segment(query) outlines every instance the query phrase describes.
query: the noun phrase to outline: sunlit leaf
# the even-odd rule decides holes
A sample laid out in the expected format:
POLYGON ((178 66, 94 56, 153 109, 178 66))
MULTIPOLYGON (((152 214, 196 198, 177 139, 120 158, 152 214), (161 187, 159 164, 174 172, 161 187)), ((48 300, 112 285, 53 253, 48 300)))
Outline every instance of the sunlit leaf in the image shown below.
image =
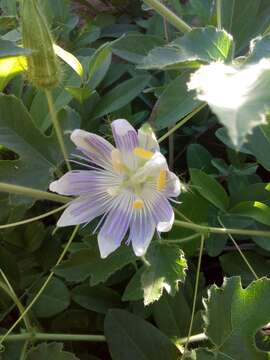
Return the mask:
POLYGON ((157 300, 161 297, 164 289, 171 295, 174 296, 178 288, 179 282, 184 282, 185 278, 185 272, 187 269, 187 263, 182 250, 177 246, 171 246, 160 244, 154 244, 149 250, 147 254, 147 259, 151 265, 146 269, 141 278, 144 295, 144 304, 148 305, 157 300))
POLYGON ((197 90, 197 96, 200 100, 208 102, 213 111, 218 117, 221 122, 227 129, 229 135, 235 146, 239 149, 246 139, 247 135, 251 133, 254 127, 266 123, 266 114, 270 109, 270 95, 269 91, 270 81, 270 61, 263 59, 254 65, 236 67, 225 65, 221 63, 214 63, 210 65, 203 66, 196 72, 192 76, 189 85, 189 89, 197 90))
POLYGON ((74 55, 55 44, 54 43, 53 47, 56 54, 59 57, 65 62, 81 77, 83 77, 84 73, 83 67, 80 62, 74 55))
POLYGON ((224 61, 231 57, 233 46, 233 38, 224 30, 219 30, 211 26, 204 28, 200 28, 194 29, 182 37, 178 38, 168 45, 164 47, 159 47, 152 50, 150 52, 143 60, 139 67, 145 69, 177 69, 183 67, 197 67, 201 64, 204 64, 219 60, 224 61))
POLYGON ((14 57, 9 57, 1 58, 0 61, 0 91, 4 91, 3 90, 11 79, 17 75, 27 70, 27 61, 25 57, 26 56, 12 56, 14 57))

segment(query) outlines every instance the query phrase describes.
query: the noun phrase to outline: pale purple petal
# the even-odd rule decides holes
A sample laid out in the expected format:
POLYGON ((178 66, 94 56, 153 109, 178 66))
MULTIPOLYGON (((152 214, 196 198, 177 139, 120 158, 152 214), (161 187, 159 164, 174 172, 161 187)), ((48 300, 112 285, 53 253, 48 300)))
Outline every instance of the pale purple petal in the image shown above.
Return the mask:
POLYGON ((132 152, 135 148, 139 146, 138 135, 135 129, 131 126, 127 120, 123 119, 119 119, 114 121, 113 121, 111 125, 113 134, 117 148, 124 153, 125 152, 132 152))
POLYGON ((87 223, 106 212, 110 206, 112 201, 110 196, 106 194, 100 194, 96 195, 92 195, 79 198, 71 202, 67 209, 63 213, 58 221, 57 226, 62 227, 81 224, 87 223))
POLYGON ((138 131, 139 146, 142 148, 152 152, 159 152, 160 150, 159 144, 153 131, 151 127, 148 123, 145 123, 138 131))
POLYGON ((114 206, 110 210, 108 215, 98 235, 98 241, 100 253, 102 258, 105 258, 119 247, 128 230, 130 224, 131 216, 132 201, 130 195, 125 194, 119 199, 115 200, 114 206))
POLYGON ((102 167, 111 169, 111 153, 114 149, 113 145, 103 138, 97 135, 83 130, 78 129, 73 131, 71 135, 71 139, 80 151, 84 154, 94 163, 102 167))
POLYGON ((145 198, 145 202, 156 224, 158 232, 166 232, 170 231, 173 225, 174 221, 174 213, 173 209, 171 205, 165 196, 161 193, 154 190, 149 190, 149 188, 144 197, 145 198))
POLYGON ((163 192, 166 197, 169 198, 173 197, 177 197, 180 195, 181 191, 181 187, 179 178, 172 172, 168 172, 167 178, 166 180, 166 184, 165 188, 163 192))
POLYGON ((68 172, 64 175, 58 180, 51 183, 49 189, 54 192, 64 195, 71 195, 75 196, 92 193, 100 192, 104 192, 118 182, 114 175, 107 171, 100 171, 78 170, 74 170, 68 172))
POLYGON ((155 227, 156 227, 150 212, 146 209, 139 210, 134 210, 131 222, 130 229, 129 239, 132 243, 133 250, 136 256, 143 256, 146 252, 151 241, 154 235, 155 227))

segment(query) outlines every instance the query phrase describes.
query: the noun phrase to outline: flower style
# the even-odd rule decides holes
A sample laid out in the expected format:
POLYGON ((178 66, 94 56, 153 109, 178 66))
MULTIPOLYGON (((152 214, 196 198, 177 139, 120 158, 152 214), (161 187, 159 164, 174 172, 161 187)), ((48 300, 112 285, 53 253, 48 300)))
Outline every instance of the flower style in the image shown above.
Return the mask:
POLYGON ((116 147, 100 136, 81 130, 74 130, 70 137, 79 151, 85 155, 81 158, 88 162, 87 167, 91 170, 74 170, 67 173, 58 180, 50 183, 50 190, 63 195, 76 196, 64 212, 57 223, 59 227, 81 224, 85 224, 102 215, 99 225, 100 229, 98 236, 98 241, 101 257, 105 258, 119 247, 129 229, 127 242, 132 244, 136 256, 143 256, 146 251, 155 232, 166 232, 171 230, 174 220, 174 213, 171 205, 168 200, 180 194, 180 182, 177 176, 169 170, 165 157, 161 154, 157 140, 150 126, 146 124, 137 132, 125 119, 119 119, 112 122, 112 129, 116 147))

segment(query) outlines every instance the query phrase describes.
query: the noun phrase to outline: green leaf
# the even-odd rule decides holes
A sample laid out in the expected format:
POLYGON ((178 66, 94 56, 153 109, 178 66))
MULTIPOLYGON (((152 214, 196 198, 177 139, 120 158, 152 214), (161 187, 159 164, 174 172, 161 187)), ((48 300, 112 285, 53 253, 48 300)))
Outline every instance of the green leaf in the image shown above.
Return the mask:
MULTIPOLYGON (((54 277, 49 283, 36 302, 32 308, 36 316, 40 318, 45 318, 54 316, 59 313, 67 309, 70 303, 70 298, 69 291, 63 281, 59 279, 54 277)), ((36 286, 29 291, 30 295, 27 302, 31 302, 31 301, 37 292, 43 284, 46 278, 44 278, 36 284, 36 286)))
POLYGON ((149 51, 158 46, 162 46, 166 42, 161 38, 156 36, 138 33, 127 33, 122 37, 113 42, 111 45, 113 53, 123 59, 138 65, 148 53, 149 51))
POLYGON ((106 314, 109 309, 116 308, 120 308, 122 307, 120 295, 115 291, 109 288, 102 286, 96 286, 92 287, 88 284, 84 284, 78 286, 73 289, 71 294, 74 302, 87 309, 102 314, 106 314))
POLYGON ((265 278, 253 282, 245 289, 242 288, 239 276, 225 280, 223 287, 219 288, 215 285, 211 287, 208 298, 204 305, 206 309, 204 319, 206 326, 206 334, 214 346, 208 350, 204 349, 197 350, 192 358, 197 360, 216 359, 224 360, 226 359, 237 360, 269 360, 269 354, 258 349, 255 345, 255 335, 257 331, 270 321, 269 305, 270 287, 270 280, 265 278))
POLYGON ((57 141, 54 135, 48 137, 40 133, 33 123, 32 119, 27 110, 19 99, 13 96, 0 95, 0 144, 4 146, 18 154, 19 158, 15 160, 8 160, 0 161, 0 181, 45 190, 48 188, 48 184, 52 177, 52 172, 55 168, 62 158, 57 141))
POLYGON ((142 64, 138 67, 145 69, 177 69, 185 67, 192 67, 190 68, 198 67, 202 64, 205 64, 216 61, 225 61, 229 58, 231 58, 233 46, 233 38, 224 30, 219 30, 211 26, 207 27, 194 29, 183 36, 175 40, 167 46, 153 49, 143 60, 142 64))
POLYGON ((194 97, 194 93, 188 91, 186 83, 188 82, 190 74, 188 73, 183 73, 175 78, 165 89, 159 98, 156 107, 155 114, 155 125, 158 130, 163 129, 167 127, 173 126, 175 123, 198 107, 202 103, 194 97))
POLYGON ((55 273, 64 278, 68 281, 73 281, 78 282, 83 281, 90 277, 91 277, 90 282, 91 286, 93 286, 106 281, 111 275, 136 259, 135 255, 130 248, 122 246, 122 247, 105 259, 101 259, 98 250, 82 250, 72 254, 68 260, 64 261, 58 266, 55 269, 55 273))
POLYGON ((93 113, 90 115, 94 118, 100 117, 117 110, 129 103, 141 93, 150 81, 151 76, 137 76, 132 79, 127 80, 116 87, 104 95, 95 108, 93 113))
POLYGON ((112 54, 111 55, 111 50, 107 43, 98 48, 91 58, 90 61, 89 65, 88 84, 87 84, 91 90, 95 90, 102 81, 107 73, 111 64, 112 54))
MULTIPOLYGON (((233 276, 236 274, 241 277, 241 281, 245 287, 249 285, 254 279, 254 276, 249 269, 241 256, 238 252, 230 252, 220 256, 219 259, 223 270, 226 276, 233 276)), ((262 256, 251 251, 244 251, 243 253, 254 270, 259 277, 265 276, 269 277, 270 273, 269 265, 266 259, 262 256)))
POLYGON ((72 54, 59 46, 55 44, 54 43, 53 48, 57 56, 59 57, 66 63, 81 77, 83 77, 84 73, 83 67, 79 60, 72 54))
POLYGON ((187 156, 188 168, 192 168, 202 170, 207 173, 211 173, 215 172, 215 168, 213 166, 211 162, 213 158, 212 154, 203 146, 199 144, 192 144, 188 146, 187 152, 187 156))
POLYGON ((257 160, 266 170, 270 171, 270 157, 264 155, 267 154, 270 150, 270 125, 267 121, 267 124, 260 126, 256 127, 253 132, 248 138, 248 142, 245 145, 246 147, 250 152, 257 160))
POLYGON ((143 299, 143 291, 141 282, 141 278, 142 274, 145 270, 146 269, 142 266, 133 276, 125 289, 122 299, 124 301, 135 301, 143 299))
POLYGON ((179 338, 187 336, 190 320, 191 314, 190 307, 187 300, 184 295, 182 287, 181 286, 174 297, 165 294, 161 297, 159 301, 153 304, 155 322, 156 322, 159 329, 164 333, 171 338, 179 338))
POLYGON ((89 89, 84 87, 85 88, 77 87, 65 87, 65 90, 71 94, 74 98, 82 104, 82 103, 90 97, 93 93, 94 92, 89 89))
POLYGON ((11 57, 15 57, 20 56, 27 55, 31 53, 31 50, 20 47, 17 47, 13 42, 5 40, 0 39, 0 58, 11 57))
POLYGON ((165 359, 176 360, 180 357, 177 349, 169 339, 156 328, 149 323, 134 315, 122 310, 110 310, 105 319, 105 335, 108 342, 111 355, 114 360, 142 360, 165 359))
POLYGON ((9 57, 0 59, 0 91, 4 91, 3 90, 12 78, 13 78, 17 75, 25 71, 27 67, 26 57, 24 56, 15 56, 13 57, 9 57))
POLYGON ((202 196, 214 205, 221 210, 225 211, 228 207, 229 203, 229 199, 227 194, 223 187, 211 176, 198 169, 190 169, 190 173, 192 182, 196 189, 200 194, 202 196))
POLYGON ((150 248, 147 254, 147 259, 151 265, 146 269, 141 278, 144 295, 144 304, 148 305, 159 299, 162 296, 164 288, 170 295, 174 296, 178 290, 179 282, 184 282, 185 278, 185 272, 187 269, 187 263, 182 250, 177 246, 170 246, 157 243, 150 248))
POLYGON ((256 63, 262 59, 263 58, 269 58, 270 56, 270 36, 269 34, 264 36, 260 36, 252 40, 250 46, 250 52, 245 62, 245 64, 249 64, 256 63))
POLYGON ((247 47, 250 40, 258 35, 263 33, 267 28, 269 24, 269 15, 270 5, 268 1, 262 0, 227 0, 221 2, 221 23, 223 28, 233 35, 234 40, 236 44, 236 52, 239 53, 247 47))
POLYGON ((261 202, 257 201, 243 201, 245 202, 241 202, 235 206, 231 209, 229 211, 230 214, 235 214, 239 216, 249 217, 261 223, 266 225, 270 225, 270 208, 265 204, 261 202))
POLYGON ((79 360, 75 355, 69 352, 63 351, 63 344, 61 343, 54 343, 46 344, 48 343, 43 343, 31 349, 28 353, 26 357, 26 360, 73 360, 79 360))
POLYGON ((229 66, 219 63, 215 63, 202 67, 191 76, 191 80, 187 87, 192 90, 197 90, 197 98, 208 103, 212 110, 218 117, 220 121, 227 129, 229 135, 233 143, 239 151, 246 139, 256 126, 266 124, 266 115, 270 109, 270 96, 268 91, 270 84, 270 63, 266 58, 257 63, 252 65, 243 65, 239 67, 233 66, 229 66))

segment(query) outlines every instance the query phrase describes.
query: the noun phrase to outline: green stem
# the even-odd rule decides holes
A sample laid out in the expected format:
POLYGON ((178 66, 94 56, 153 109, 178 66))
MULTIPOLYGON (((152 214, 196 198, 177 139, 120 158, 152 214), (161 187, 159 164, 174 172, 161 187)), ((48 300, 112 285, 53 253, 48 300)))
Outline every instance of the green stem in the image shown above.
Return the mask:
POLYGON ((199 253, 197 269, 195 284, 194 294, 193 301, 191 317, 189 329, 187 339, 185 343, 185 346, 182 358, 184 360, 185 356, 186 353, 188 348, 188 344, 189 344, 192 332, 194 319, 196 307, 198 291, 200 274, 201 264, 202 257, 203 253, 204 243, 205 238, 203 234, 201 237, 200 253, 199 251, 199 253))
POLYGON ((47 99, 50 114, 55 131, 59 144, 61 150, 67 167, 70 172, 71 168, 68 158, 68 152, 67 152, 61 127, 58 120, 53 101, 53 99, 51 91, 47 90, 45 90, 45 92, 47 99))
MULTIPOLYGON (((24 332, 26 333, 8 335, 4 340, 8 342, 24 341, 28 340, 32 340, 57 341, 76 341, 101 342, 106 341, 105 336, 103 335, 96 335, 74 334, 62 334, 46 333, 24 332)), ((0 341, 2 342, 3 337, 0 336, 0 341)))
MULTIPOLYGON (((20 314, 22 314, 25 310, 25 309, 20 301, 16 295, 14 297, 14 295, 13 291, 10 290, 8 286, 6 286, 2 283, 0 281, 0 287, 12 300, 19 310, 20 314)), ((29 320, 26 316, 23 320, 24 320, 25 326, 28 331, 31 331, 31 325, 29 320)))
POLYGON ((67 203, 71 201, 72 200, 68 197, 59 195, 56 194, 43 191, 22 186, 5 183, 0 183, 0 192, 12 193, 22 195, 28 196, 36 199, 43 200, 48 200, 57 202, 62 203, 67 203))
POLYGON ((6 229, 8 228, 15 227, 23 225, 40 220, 50 216, 63 210, 69 205, 67 204, 66 204, 62 206, 49 212, 41 214, 41 215, 31 218, 27 219, 17 222, 7 224, 3 225, 0 225, 0 230, 6 229))
POLYGON ((177 239, 164 240, 160 240, 160 243, 162 244, 166 243, 164 244, 175 244, 173 243, 177 244, 184 243, 197 238, 200 237, 200 234, 196 233, 198 234, 194 234, 186 237, 185 238, 177 239))
POLYGON ((216 0, 216 10, 217 22, 217 26, 220 31, 222 28, 222 0, 216 0))
POLYGON ((251 230, 247 229, 236 229, 224 228, 210 227, 193 223, 186 222, 178 220, 175 220, 174 224, 177 226, 193 230, 197 232, 207 234, 207 233, 224 234, 244 235, 249 236, 257 236, 266 237, 270 238, 270 231, 251 230))
POLYGON ((152 8, 158 13, 162 16, 171 24, 184 33, 189 32, 193 29, 184 21, 175 14, 158 0, 143 0, 146 4, 152 8))
MULTIPOLYGON (((238 251, 243 260, 246 264, 249 269, 256 280, 260 279, 259 278, 259 277, 256 273, 252 266, 246 257, 237 243, 231 234, 228 234, 228 235, 236 248, 238 251)), ((222 227, 224 228, 224 225, 219 217, 218 216, 218 220, 222 227)))
POLYGON ((186 116, 181 120, 173 127, 161 137, 158 139, 158 143, 160 143, 163 141, 172 134, 178 129, 182 126, 196 114, 201 110, 208 104, 204 103, 201 105, 186 116))
MULTIPOLYGON (((16 321, 9 329, 5 334, 5 335, 1 337, 0 344, 1 345, 9 335, 16 327, 21 321, 28 313, 39 298, 51 280, 54 275, 54 271, 52 269, 49 275, 40 289, 37 293, 24 311, 19 317, 16 321)), ((79 228, 78 224, 73 231, 58 260, 56 264, 55 263, 55 267, 59 265, 63 259, 67 252, 72 242, 76 235, 79 228)))
MULTIPOLYGON (((13 342, 30 340, 35 341, 33 340, 46 341, 65 341, 100 342, 105 342, 106 340, 105 335, 96 335, 74 334, 48 333, 30 333, 26 332, 21 334, 13 334, 6 337, 5 342, 13 342)), ((189 338, 189 343, 195 342, 199 342, 207 340, 207 336, 203 333, 194 335, 189 338)), ((177 340, 177 344, 182 345, 187 342, 187 337, 181 338, 177 340)), ((1 335, 0 340, 1 342, 1 335)))

